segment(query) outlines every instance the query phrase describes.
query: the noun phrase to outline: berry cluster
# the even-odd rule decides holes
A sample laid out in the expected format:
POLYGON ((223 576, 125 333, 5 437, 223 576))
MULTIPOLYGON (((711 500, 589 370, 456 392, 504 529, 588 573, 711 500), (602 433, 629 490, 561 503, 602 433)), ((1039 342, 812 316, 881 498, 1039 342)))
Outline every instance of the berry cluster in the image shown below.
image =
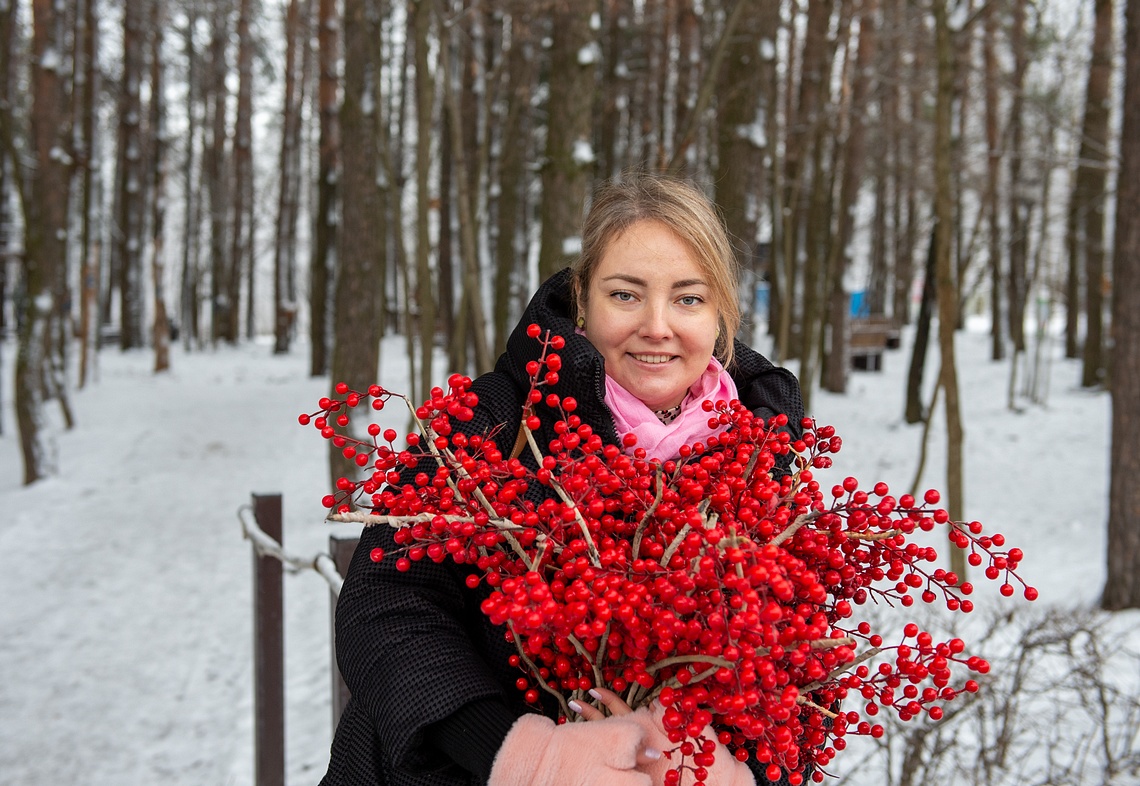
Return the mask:
POLYGON ((864 492, 850 476, 827 491, 814 477, 842 447, 833 429, 805 418, 802 439, 790 438, 782 414, 765 423, 737 401, 705 402, 711 426, 726 430, 664 461, 648 457, 627 434, 623 448, 607 444, 577 416, 575 400, 543 390, 557 384, 563 340, 532 325, 529 333, 542 344, 541 358, 527 367, 532 382, 521 424, 533 462, 503 455, 515 433, 470 434, 458 425, 471 419, 478 402, 469 378, 456 374, 413 411, 418 430, 398 449, 396 431, 369 425, 367 440, 348 435, 350 412, 367 404, 379 411, 395 394, 376 385, 361 393, 342 384, 299 422, 313 425, 368 474, 361 481, 342 477, 324 503, 337 517, 396 527, 397 571, 423 559, 466 566, 468 586, 489 585, 482 609, 517 645, 518 686, 532 703, 545 691, 556 697, 570 718, 567 701, 598 685, 620 692, 635 709, 659 698, 676 765, 666 781, 676 785, 686 770, 700 785, 713 758, 714 735, 743 761, 751 755, 766 765, 769 779, 803 783, 805 771, 817 782, 849 734, 883 735, 873 716, 889 709, 905 720, 923 715, 938 720, 947 701, 978 687, 974 679, 954 684, 953 669, 985 674, 989 664, 967 653, 961 639, 939 642, 912 622, 891 645, 866 622, 853 621, 854 607, 871 600, 910 607, 917 599, 963 613, 972 611, 972 586, 951 572, 931 567, 937 552, 910 540, 914 532, 946 527, 950 540, 1009 595, 1016 581, 1030 600, 1037 595, 1016 573, 1022 552, 1004 548, 1002 535, 983 536, 979 524, 951 521, 935 491, 895 498, 883 482, 864 492), (549 407, 557 437, 546 446, 536 444, 540 407, 549 407), (861 713, 850 706, 856 695, 863 700, 861 713))

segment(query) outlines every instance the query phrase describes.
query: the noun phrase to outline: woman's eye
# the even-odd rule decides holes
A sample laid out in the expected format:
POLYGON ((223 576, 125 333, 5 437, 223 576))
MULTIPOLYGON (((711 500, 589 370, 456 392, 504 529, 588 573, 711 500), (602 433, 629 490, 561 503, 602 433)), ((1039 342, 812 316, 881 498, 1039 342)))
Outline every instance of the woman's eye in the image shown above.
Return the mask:
POLYGON ((680 298, 679 301, 683 306, 696 306, 703 302, 703 299, 695 295, 688 295, 680 298))
POLYGON ((618 291, 614 292, 610 295, 620 302, 629 302, 633 300, 633 294, 627 291, 618 291))

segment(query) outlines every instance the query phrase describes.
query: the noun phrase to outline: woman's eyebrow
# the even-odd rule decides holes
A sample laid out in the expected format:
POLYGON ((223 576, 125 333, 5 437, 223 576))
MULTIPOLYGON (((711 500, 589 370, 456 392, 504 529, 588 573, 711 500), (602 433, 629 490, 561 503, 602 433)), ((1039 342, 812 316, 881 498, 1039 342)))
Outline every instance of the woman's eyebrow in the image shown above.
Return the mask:
MULTIPOLYGON (((643 279, 626 274, 618 273, 603 278, 602 281, 620 280, 638 286, 646 287, 649 284, 643 279)), ((693 286, 707 286, 707 282, 702 279, 686 279, 677 281, 672 284, 672 289, 678 289, 693 286)))

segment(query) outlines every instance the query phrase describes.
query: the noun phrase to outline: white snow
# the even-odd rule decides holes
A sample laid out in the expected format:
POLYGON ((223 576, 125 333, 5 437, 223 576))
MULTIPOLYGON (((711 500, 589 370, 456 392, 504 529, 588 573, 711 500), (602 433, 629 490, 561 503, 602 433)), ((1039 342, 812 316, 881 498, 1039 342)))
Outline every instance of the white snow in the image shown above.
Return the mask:
POLYGON ((595 154, 589 141, 583 139, 579 139, 574 142, 572 153, 572 160, 580 166, 585 166, 594 163, 596 159, 595 154))
POLYGON ((592 42, 580 48, 577 54, 577 61, 579 65, 584 66, 595 64, 601 60, 601 51, 598 42, 592 42))
MULTIPOLYGON (((295 420, 331 388, 328 380, 307 377, 307 350, 299 343, 289 356, 274 357, 270 340, 191 355, 174 346, 171 373, 153 376, 149 352, 99 354, 97 382, 71 394, 78 427, 58 435, 60 475, 25 489, 10 395, 14 344, 3 342, 3 433, 0 439, 0 712, 0 781, 21 785, 250 784, 253 778, 251 544, 242 538, 237 512, 254 493, 284 492, 285 548, 302 556, 326 549, 329 534, 347 526, 324 524, 320 499, 327 489, 324 441, 295 420)), ((990 362, 986 334, 975 327, 959 337, 958 355, 966 433, 966 512, 1024 549, 1023 575, 1042 590, 1039 605, 1094 605, 1104 579, 1109 398, 1104 392, 1081 390, 1078 363, 1061 359, 1054 343, 1048 406, 1028 406, 1018 415, 1005 408, 1008 364, 990 362)), ((867 486, 884 479, 897 495, 908 489, 916 462, 921 428, 901 423, 908 349, 887 352, 883 373, 852 373, 846 397, 816 392, 814 414, 835 426, 845 441, 834 468, 818 475, 831 484, 853 473, 867 486)), ((328 586, 320 575, 310 571, 285 577, 286 629, 287 783, 315 784, 324 772, 331 738, 328 586)), ((393 335, 382 354, 387 365, 380 381, 395 390, 407 390, 402 338, 393 335)), ((939 417, 922 486, 945 487, 939 417)), ((856 738, 836 765, 856 764, 871 742, 856 738)), ((1024 605, 979 590, 979 605, 1024 605)), ((404 429, 403 413, 390 406, 382 424, 404 429)), ((936 350, 929 359, 926 390, 937 365, 936 350)))

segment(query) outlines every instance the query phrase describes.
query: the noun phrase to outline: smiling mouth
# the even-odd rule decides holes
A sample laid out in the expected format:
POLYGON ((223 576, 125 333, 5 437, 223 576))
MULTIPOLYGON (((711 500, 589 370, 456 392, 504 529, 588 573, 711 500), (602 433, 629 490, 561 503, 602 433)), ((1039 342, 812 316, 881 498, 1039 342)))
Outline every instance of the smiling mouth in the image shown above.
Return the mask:
POLYGON ((676 356, 671 355, 657 354, 640 354, 630 353, 631 357, 641 362, 651 364, 662 364, 668 362, 676 356))

